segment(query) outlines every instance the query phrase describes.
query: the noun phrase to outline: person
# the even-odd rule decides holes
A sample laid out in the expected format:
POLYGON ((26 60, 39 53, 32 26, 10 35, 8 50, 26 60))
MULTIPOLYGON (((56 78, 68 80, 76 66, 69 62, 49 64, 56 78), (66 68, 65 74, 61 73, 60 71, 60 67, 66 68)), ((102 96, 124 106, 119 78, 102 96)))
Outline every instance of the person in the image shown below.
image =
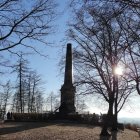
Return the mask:
POLYGON ((10 118, 10 112, 8 112, 7 115, 7 120, 11 119, 10 118))

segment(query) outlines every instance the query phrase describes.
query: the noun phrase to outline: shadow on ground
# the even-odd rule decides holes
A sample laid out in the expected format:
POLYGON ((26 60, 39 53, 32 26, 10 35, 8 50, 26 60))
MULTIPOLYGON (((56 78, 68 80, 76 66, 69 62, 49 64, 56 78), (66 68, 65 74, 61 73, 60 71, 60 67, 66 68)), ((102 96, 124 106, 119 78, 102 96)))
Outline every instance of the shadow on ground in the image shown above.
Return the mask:
POLYGON ((56 125, 61 126, 65 126, 78 127, 86 127, 92 129, 96 127, 97 127, 97 125, 93 125, 89 124, 76 122, 72 121, 68 121, 64 122, 66 121, 62 122, 61 121, 59 122, 56 121, 56 125))
MULTIPOLYGON (((97 126, 94 125, 84 124, 77 123, 75 122, 63 121, 65 122, 61 121, 51 121, 49 122, 6 122, 2 124, 0 124, 0 135, 2 135, 14 133, 20 132, 28 130, 33 129, 44 127, 50 126, 52 125, 63 126, 78 127, 86 127, 92 129, 97 126)), ((115 140, 117 139, 112 139, 115 140)))
POLYGON ((0 128, 0 135, 3 135, 13 133, 19 132, 32 129, 44 127, 52 125, 64 126, 79 127, 87 127, 92 129, 96 126, 92 125, 82 124, 72 122, 68 122, 54 121, 55 122, 51 121, 53 122, 8 122, 1 124, 0 125, 1 125, 0 128))
POLYGON ((112 131, 111 134, 111 136, 105 136, 107 137, 103 136, 100 136, 100 140, 117 140, 117 132, 116 131, 112 131))
POLYGON ((1 124, 0 131, 0 135, 8 134, 13 133, 24 131, 26 130, 38 128, 48 126, 46 125, 50 125, 49 124, 45 122, 44 123, 40 122, 42 123, 38 122, 9 122, 1 124))

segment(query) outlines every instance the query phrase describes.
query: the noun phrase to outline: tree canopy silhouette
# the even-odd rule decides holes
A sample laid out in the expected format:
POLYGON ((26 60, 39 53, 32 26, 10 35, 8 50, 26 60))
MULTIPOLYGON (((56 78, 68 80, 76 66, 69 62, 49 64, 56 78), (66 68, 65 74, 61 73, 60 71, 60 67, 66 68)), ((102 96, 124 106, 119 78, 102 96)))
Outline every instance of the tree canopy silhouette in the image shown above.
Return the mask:
POLYGON ((33 42, 39 42, 47 44, 49 40, 46 40, 46 36, 48 36, 52 31, 52 21, 54 20, 55 16, 56 5, 53 0, 33 0, 29 1, 25 0, 1 0, 0 3, 0 51, 10 50, 10 49, 20 45, 20 46, 24 46, 28 48, 28 47, 33 49, 36 50, 34 46, 29 43, 30 42, 35 45, 33 42))

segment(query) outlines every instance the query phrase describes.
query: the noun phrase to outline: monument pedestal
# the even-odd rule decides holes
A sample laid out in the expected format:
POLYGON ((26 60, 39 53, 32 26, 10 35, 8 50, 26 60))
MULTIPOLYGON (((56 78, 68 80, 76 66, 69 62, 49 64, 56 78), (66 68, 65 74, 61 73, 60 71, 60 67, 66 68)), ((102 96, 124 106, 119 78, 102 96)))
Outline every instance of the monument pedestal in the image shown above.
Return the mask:
POLYGON ((75 92, 75 87, 72 85, 66 85, 64 84, 61 89, 61 104, 59 110, 60 113, 63 114, 75 114, 76 109, 75 108, 74 104, 75 100, 74 102, 75 96, 74 98, 75 92))

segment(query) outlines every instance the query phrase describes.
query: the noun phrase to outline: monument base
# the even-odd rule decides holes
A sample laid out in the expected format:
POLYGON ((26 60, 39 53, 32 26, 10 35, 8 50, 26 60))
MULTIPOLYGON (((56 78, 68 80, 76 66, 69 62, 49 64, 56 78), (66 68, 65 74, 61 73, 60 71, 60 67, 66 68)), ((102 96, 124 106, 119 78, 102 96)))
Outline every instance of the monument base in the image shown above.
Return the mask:
POLYGON ((61 120, 65 121, 63 120, 67 121, 71 121, 78 122, 80 120, 81 116, 81 114, 80 116, 77 112, 64 114, 63 112, 57 112, 53 115, 55 116, 55 120, 61 120))
POLYGON ((59 108, 59 114, 65 115, 72 114, 77 114, 75 112, 76 110, 74 106, 72 105, 61 104, 61 106, 59 108))

